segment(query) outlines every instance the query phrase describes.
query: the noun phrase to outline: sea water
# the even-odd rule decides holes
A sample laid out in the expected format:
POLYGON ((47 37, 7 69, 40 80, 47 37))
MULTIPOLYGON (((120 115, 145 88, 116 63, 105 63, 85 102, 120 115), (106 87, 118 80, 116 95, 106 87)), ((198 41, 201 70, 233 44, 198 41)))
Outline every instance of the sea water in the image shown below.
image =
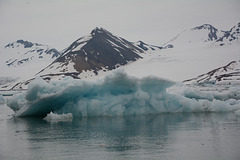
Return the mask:
POLYGON ((74 159, 89 160, 125 160, 129 160, 134 159, 139 160, 148 159, 177 160, 186 159, 202 160, 206 159, 217 160, 240 160, 240 117, 233 113, 177 113, 148 115, 128 116, 106 117, 95 117, 53 121, 45 120, 41 118, 15 118, 12 116, 13 112, 5 105, 0 105, 0 160, 8 159, 27 160, 39 159, 37 160, 52 160, 56 159, 61 160, 70 160, 74 159))

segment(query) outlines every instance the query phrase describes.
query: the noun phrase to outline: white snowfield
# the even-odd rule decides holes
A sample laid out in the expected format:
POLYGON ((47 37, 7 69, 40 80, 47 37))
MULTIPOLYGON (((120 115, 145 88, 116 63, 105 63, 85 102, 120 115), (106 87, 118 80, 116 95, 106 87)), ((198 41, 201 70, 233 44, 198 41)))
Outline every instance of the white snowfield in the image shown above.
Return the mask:
POLYGON ((206 45, 193 48, 186 46, 180 49, 179 48, 165 49, 161 50, 160 52, 148 54, 141 54, 141 56, 145 58, 139 60, 124 67, 126 72, 130 75, 132 75, 140 78, 145 76, 154 75, 159 77, 163 77, 175 81, 182 81, 193 78, 217 68, 224 66, 235 60, 240 60, 240 46, 239 44, 224 46, 225 47, 217 46, 213 46, 210 42, 206 47, 206 45))

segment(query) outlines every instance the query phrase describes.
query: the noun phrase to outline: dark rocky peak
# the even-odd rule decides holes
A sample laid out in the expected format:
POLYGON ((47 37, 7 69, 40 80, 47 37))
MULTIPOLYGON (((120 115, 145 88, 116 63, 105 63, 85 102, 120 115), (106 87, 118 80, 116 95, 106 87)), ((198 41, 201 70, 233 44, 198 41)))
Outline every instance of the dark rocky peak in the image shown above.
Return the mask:
POLYGON ((195 28, 192 29, 196 30, 206 29, 211 30, 218 30, 216 28, 209 24, 203 24, 203 25, 195 27, 195 28))
POLYGON ((91 31, 91 35, 93 36, 101 34, 112 34, 110 32, 102 28, 97 27, 91 31))
MULTIPOLYGON (((240 21, 238 24, 233 27, 228 31, 225 32, 224 36, 220 37, 217 41, 217 42, 221 42, 226 41, 224 42, 228 41, 226 42, 231 42, 235 40, 240 38, 240 21)), ((220 44, 222 45, 225 43, 220 44)))
POLYGON ((16 42, 24 45, 25 48, 29 48, 33 46, 34 44, 30 42, 22 40, 17 40, 16 42))
POLYGON ((120 37, 114 35, 110 32, 105 29, 96 27, 96 28, 92 30, 90 34, 87 35, 80 38, 72 43, 67 49, 64 53, 64 55, 69 53, 72 52, 77 53, 77 51, 82 50, 84 50, 86 53, 87 49, 91 54, 95 53, 90 50, 94 51, 99 50, 100 52, 95 52, 100 54, 101 51, 106 50, 103 52, 107 53, 106 52, 112 53, 113 52, 109 52, 111 47, 111 49, 115 48, 115 50, 131 50, 137 53, 141 53, 144 51, 140 48, 139 48, 126 40, 120 37), (108 51, 105 49, 108 48, 108 51))
POLYGON ((156 46, 147 44, 148 43, 144 43, 144 42, 140 40, 141 41, 136 42, 136 45, 145 51, 151 50, 154 51, 154 50, 163 49, 163 47, 156 46))
POLYGON ((62 55, 58 58, 51 64, 40 72, 39 71, 39 75, 51 78, 53 76, 71 76, 74 78, 81 78, 81 73, 85 71, 93 72, 97 76, 99 71, 112 70, 129 63, 135 61, 140 58, 143 58, 138 54, 144 52, 144 50, 130 42, 120 37, 114 35, 108 31, 102 28, 95 28, 91 33, 78 39, 71 44, 66 51, 64 51, 62 55))
POLYGON ((12 47, 10 48, 19 47, 21 45, 23 45, 25 49, 26 48, 30 48, 34 45, 39 46, 43 46, 41 44, 29 42, 30 41, 25 41, 21 39, 19 40, 18 40, 12 43, 9 43, 9 44, 5 46, 5 48, 9 48, 12 47))
POLYGON ((204 29, 209 31, 208 37, 209 39, 207 40, 211 41, 216 40, 219 38, 217 34, 218 33, 218 29, 217 29, 211 25, 209 24, 204 24, 202 25, 194 28, 191 30, 203 30, 204 29))

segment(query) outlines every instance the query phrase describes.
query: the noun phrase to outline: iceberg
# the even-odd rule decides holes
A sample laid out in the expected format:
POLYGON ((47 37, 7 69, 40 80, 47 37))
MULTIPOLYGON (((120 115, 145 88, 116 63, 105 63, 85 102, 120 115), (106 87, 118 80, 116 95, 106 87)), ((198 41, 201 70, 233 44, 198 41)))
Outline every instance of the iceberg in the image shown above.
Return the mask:
POLYGON ((90 81, 88 80, 78 80, 70 78, 66 78, 59 81, 52 81, 48 83, 40 78, 38 78, 29 84, 27 91, 15 95, 10 99, 7 100, 7 104, 15 113, 15 117, 38 116, 44 117, 51 112, 61 115, 71 113, 73 117, 110 116, 136 115, 147 114, 172 113, 183 112, 223 112, 236 111, 240 109, 240 90, 235 89, 233 96, 230 89, 229 94, 225 93, 203 92, 193 87, 161 78, 152 76, 142 78, 138 78, 128 75, 122 70, 117 70, 104 78, 90 81))

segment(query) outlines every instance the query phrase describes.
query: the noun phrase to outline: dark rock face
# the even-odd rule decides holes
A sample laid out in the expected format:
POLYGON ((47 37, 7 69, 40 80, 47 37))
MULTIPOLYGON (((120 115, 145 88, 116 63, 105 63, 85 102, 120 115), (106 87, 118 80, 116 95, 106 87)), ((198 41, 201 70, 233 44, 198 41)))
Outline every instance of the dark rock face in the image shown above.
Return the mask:
POLYGON ((16 42, 24 45, 24 48, 31 48, 33 45, 33 43, 27 41, 19 40, 16 42))
POLYGON ((138 46, 144 50, 145 50, 145 51, 149 49, 146 47, 144 42, 140 41, 139 40, 139 45, 138 46))
POLYGON ((85 46, 83 46, 81 50, 74 52, 69 52, 68 55, 74 54, 78 54, 75 58, 75 69, 80 72, 84 69, 89 69, 98 70, 102 68, 100 67, 107 67, 111 70, 116 68, 115 66, 118 64, 123 65, 127 64, 130 61, 135 61, 139 58, 142 58, 136 53, 140 53, 143 51, 133 45, 129 42, 124 39, 120 39, 114 36, 110 33, 102 29, 97 28, 91 32, 92 37, 85 46), (84 59, 87 57, 87 61, 84 59))
POLYGON ((145 51, 146 51, 153 50, 151 51, 159 50, 163 49, 163 47, 155 46, 147 44, 141 41, 138 41, 136 44, 136 45, 145 51))
MULTIPOLYGON (((95 28, 90 34, 77 40, 70 45, 62 55, 58 58, 49 66, 46 68, 50 68, 55 69, 51 66, 58 64, 57 63, 63 67, 67 67, 71 63, 72 63, 76 73, 77 72, 80 74, 83 71, 91 70, 97 75, 99 70, 105 68, 109 70, 115 69, 119 66, 125 65, 129 62, 134 61, 142 57, 137 54, 145 52, 144 50, 136 46, 132 43, 122 38, 115 36, 111 33, 104 29, 100 28, 95 28)), ((66 74, 63 69, 62 74, 66 74)), ((61 74, 60 72, 55 74, 61 74)))
POLYGON ((223 37, 220 38, 216 41, 219 42, 223 42, 225 39, 225 41, 229 41, 230 42, 234 40, 239 39, 240 35, 240 21, 239 23, 230 29, 230 31, 226 31, 223 37))
MULTIPOLYGON (((19 44, 23 45, 25 49, 26 48, 30 48, 35 44, 37 46, 41 46, 41 44, 34 43, 27 41, 21 40, 17 40, 16 43, 19 44)), ((9 43, 9 44, 5 46, 5 48, 10 47, 14 48, 12 47, 14 47, 14 43, 9 43)))
POLYGON ((219 29, 217 29, 211 25, 209 24, 205 24, 194 28, 194 30, 200 30, 205 29, 209 30, 208 38, 210 38, 207 40, 212 41, 217 40, 219 38, 217 34, 218 30, 219 29))

